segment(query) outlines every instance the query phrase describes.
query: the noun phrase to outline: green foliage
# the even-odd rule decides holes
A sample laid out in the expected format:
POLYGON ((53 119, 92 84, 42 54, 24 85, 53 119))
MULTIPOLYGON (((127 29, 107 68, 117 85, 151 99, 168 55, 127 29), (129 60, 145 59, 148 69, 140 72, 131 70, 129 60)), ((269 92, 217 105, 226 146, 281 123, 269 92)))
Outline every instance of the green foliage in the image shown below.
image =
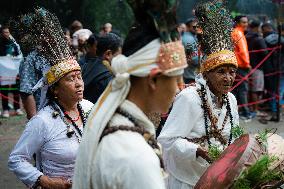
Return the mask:
POLYGON ((244 128, 238 125, 237 125, 233 127, 231 132, 232 132, 233 139, 234 137, 236 139, 245 134, 244 128))
POLYGON ((264 183, 273 181, 277 181, 283 179, 283 175, 280 171, 276 170, 269 170, 269 165, 276 160, 274 157, 269 157, 268 155, 264 155, 253 165, 247 169, 242 172, 240 176, 234 184, 232 189, 251 189, 264 183))
MULTIPOLYGON (((57 15, 63 27, 67 27, 76 19, 80 20, 84 24, 85 28, 98 31, 100 26, 105 23, 108 22, 112 23, 115 28, 121 31, 124 37, 133 21, 133 14, 125 0, 69 0, 12 0, 6 1, 2 0, 0 3, 0 24, 6 24, 9 18, 29 11, 36 6, 42 6, 57 15)), ((251 1, 229 0, 228 3, 228 10, 233 11, 241 12, 244 14, 251 14, 258 13, 267 14, 270 16, 277 16, 277 6, 268 1, 259 0, 251 1)), ((178 0, 179 5, 177 9, 178 20, 181 22, 185 22, 188 18, 193 17, 191 9, 192 10, 200 0, 191 1, 187 0, 178 0)), ((172 0, 166 0, 171 5, 174 1, 172 0)))
POLYGON ((268 133, 271 131, 267 129, 265 129, 265 130, 258 133, 257 138, 261 143, 267 143, 268 133))
POLYGON ((218 159, 220 156, 222 152, 218 147, 219 146, 213 145, 211 146, 210 147, 208 151, 208 154, 210 158, 214 161, 218 159))
POLYGON ((124 1, 116 0, 85 0, 83 1, 82 12, 82 19, 87 26, 92 29, 95 28, 96 31, 99 32, 100 27, 104 24, 108 22, 112 24, 114 29, 115 29, 119 30, 122 34, 124 36, 126 35, 129 29, 129 28, 133 23, 134 19, 132 11, 128 4, 124 1))

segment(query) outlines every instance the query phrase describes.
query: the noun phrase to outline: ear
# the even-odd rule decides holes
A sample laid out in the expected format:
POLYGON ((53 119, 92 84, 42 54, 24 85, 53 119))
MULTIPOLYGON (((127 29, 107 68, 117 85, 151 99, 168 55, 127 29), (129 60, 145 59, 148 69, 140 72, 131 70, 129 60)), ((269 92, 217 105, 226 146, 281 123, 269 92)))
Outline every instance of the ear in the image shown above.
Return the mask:
POLYGON ((153 91, 157 89, 157 77, 152 75, 149 75, 147 79, 148 80, 148 84, 151 90, 153 90, 153 91))
POLYGON ((104 59, 110 61, 112 57, 112 51, 110 50, 108 50, 104 52, 103 57, 104 59))
POLYGON ((204 79, 207 81, 208 81, 208 72, 206 72, 202 74, 204 79))

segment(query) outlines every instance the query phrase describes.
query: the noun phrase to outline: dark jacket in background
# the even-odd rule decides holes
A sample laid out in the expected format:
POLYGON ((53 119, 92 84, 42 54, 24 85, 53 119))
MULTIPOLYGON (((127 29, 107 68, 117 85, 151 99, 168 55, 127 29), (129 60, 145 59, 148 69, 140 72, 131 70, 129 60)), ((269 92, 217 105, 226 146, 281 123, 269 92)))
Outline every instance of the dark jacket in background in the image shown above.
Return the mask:
POLYGON ((20 54, 20 50, 17 45, 14 39, 7 39, 0 35, 0 56, 5 56, 9 54, 9 55, 14 56, 18 56, 20 54))
MULTIPOLYGON (((246 35, 248 46, 248 50, 250 51, 255 50, 266 49, 267 47, 267 46, 264 39, 263 38, 259 33, 255 32, 248 32, 246 35)), ((265 58, 265 57, 268 53, 267 49, 266 51, 256 52, 250 53, 250 63, 253 69, 254 68, 265 58)), ((262 66, 257 69, 262 69, 264 64, 265 64, 269 63, 266 61, 262 66)))
MULTIPOLYGON (((279 59, 279 53, 283 53, 283 51, 281 51, 278 49, 269 57, 268 62, 269 60, 268 64, 265 64, 264 69, 264 73, 267 74, 274 73, 278 71, 279 71, 279 67, 278 63, 279 59)), ((278 46, 278 40, 279 35, 275 32, 272 32, 264 34, 264 39, 266 43, 268 48, 272 48, 278 46)), ((268 77, 267 77, 265 85, 269 92, 270 91, 276 91, 277 89, 277 80, 278 75, 273 75, 268 77)), ((281 42, 282 46, 284 46, 284 39, 282 39, 281 42)), ((281 62, 280 65, 283 69, 283 62, 281 62)))
POLYGON ((82 70, 82 75, 84 83, 84 98, 90 101, 95 104, 101 95, 104 91, 108 84, 112 79, 113 75, 102 62, 102 58, 98 57, 86 57, 86 62, 83 67, 82 70))
MULTIPOLYGON (((278 40, 279 35, 275 32, 272 32, 264 34, 264 39, 266 43, 268 48, 272 48, 278 46, 278 40)), ((278 70, 278 66, 279 54, 280 53, 283 53, 283 49, 282 47, 282 52, 279 49, 275 51, 269 59, 270 63, 269 71, 276 71, 278 70)), ((282 38, 281 41, 281 45, 284 46, 284 38, 282 38)))

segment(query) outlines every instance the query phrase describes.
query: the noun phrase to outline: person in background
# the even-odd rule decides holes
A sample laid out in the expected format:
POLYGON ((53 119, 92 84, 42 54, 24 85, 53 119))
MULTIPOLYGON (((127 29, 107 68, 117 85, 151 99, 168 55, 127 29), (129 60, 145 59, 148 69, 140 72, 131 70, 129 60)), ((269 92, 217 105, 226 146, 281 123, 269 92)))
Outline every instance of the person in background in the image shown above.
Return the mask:
MULTIPOLYGON (((283 58, 284 54, 283 56, 284 52, 284 48, 283 45, 281 50, 282 54, 282 59, 281 68, 280 72, 281 70, 281 75, 280 90, 280 105, 281 103, 283 110, 284 108, 284 56, 283 58)), ((281 38, 284 42, 284 24, 282 24, 281 29, 281 38)))
POLYGON ((20 85, 20 93, 23 105, 27 115, 28 120, 35 116, 39 109, 41 104, 40 100, 41 96, 41 89, 33 90, 34 87, 46 73, 50 66, 47 61, 44 57, 40 55, 39 51, 40 47, 38 46, 32 51, 28 54, 28 55, 20 65, 19 69, 20 85))
POLYGON ((92 34, 92 32, 88 29, 79 29, 81 30, 77 30, 72 36, 72 46, 75 50, 76 48, 76 54, 75 54, 78 61, 82 56, 84 56, 86 53, 86 41, 92 34))
POLYGON ((99 31, 99 36, 105 35, 104 34, 104 25, 101 25, 99 31))
MULTIPOLYGON (((270 121, 277 121, 277 108, 276 95, 278 92, 278 88, 277 83, 278 85, 277 79, 278 81, 278 76, 277 74, 265 78, 265 88, 267 92, 269 97, 274 97, 272 101, 270 101, 270 105, 272 113, 272 117, 271 117, 270 121)), ((274 30, 273 26, 269 23, 266 23, 262 25, 262 31, 264 39, 267 45, 267 47, 272 48, 277 47, 278 45, 279 34, 274 30)), ((279 67, 278 63, 279 59, 279 53, 282 53, 281 52, 278 48, 269 58, 267 63, 264 68, 264 74, 267 74, 274 73, 279 71, 279 67)), ((281 43, 282 46, 284 46, 284 38, 282 38, 281 43)))
POLYGON ((210 150, 215 147, 220 150, 220 153, 231 144, 233 140, 232 133, 232 128, 239 123, 237 102, 233 94, 229 92, 234 82, 238 65, 236 57, 233 51, 234 47, 231 38, 232 22, 230 18, 230 13, 222 6, 217 6, 209 0, 207 3, 199 4, 196 8, 196 16, 198 19, 200 27, 204 33, 200 38, 201 49, 205 55, 200 66, 200 72, 196 77, 195 85, 191 85, 180 92, 175 98, 172 109, 166 122, 158 138, 158 140, 162 146, 163 154, 166 170, 169 175, 165 180, 168 189, 193 189, 200 178, 212 162, 210 150))
POLYGON ((86 51, 87 51, 85 55, 80 58, 79 63, 80 66, 83 70, 83 66, 84 67, 86 62, 87 62, 91 59, 96 59, 97 57, 96 53, 97 49, 97 36, 94 34, 93 34, 87 39, 86 44, 86 51))
POLYGON ((193 18, 191 18, 186 21, 186 30, 182 36, 182 43, 185 49, 185 51, 187 59, 188 66, 184 71, 183 79, 185 84, 189 84, 195 81, 195 77, 197 73, 199 65, 198 62, 198 42, 196 33, 197 31, 197 20, 193 18))
POLYGON ((77 20, 76 20, 74 21, 73 21, 70 27, 70 32, 71 36, 77 31, 84 28, 83 27, 83 26, 81 22, 77 20))
POLYGON ((72 43, 71 38, 71 34, 69 29, 67 28, 65 28, 64 31, 65 37, 67 41, 69 47, 71 47, 72 43))
MULTIPOLYGON (((71 47, 73 53, 77 58, 78 60, 78 53, 79 49, 78 51, 79 45, 79 33, 81 32, 77 32, 82 29, 83 29, 83 25, 80 21, 76 20, 75 21, 74 20, 70 26, 70 33, 72 37, 71 41, 71 45, 72 49, 71 47)), ((91 35, 90 33, 89 35, 91 35)))
MULTIPOLYGON (((12 97, 13 103, 13 107, 15 111, 16 115, 23 115, 23 113, 21 109, 20 108, 20 104, 19 85, 19 80, 20 79, 16 78, 16 84, 10 85, 0 85, 1 89, 0 90, 2 102, 3 112, 2 116, 7 119, 10 115, 9 110, 10 110, 8 97, 9 93, 13 93, 13 99, 12 97)), ((8 26, 4 26, 0 28, 0 56, 17 56, 21 54, 21 52, 20 47, 12 36, 11 34, 8 26)))
POLYGON ((184 23, 180 23, 180 25, 179 23, 177 29, 181 37, 184 33, 185 31, 186 33, 186 25, 184 23))
POLYGON ((111 32, 112 30, 112 24, 110 23, 105 23, 104 26, 104 35, 105 35, 111 32))
MULTIPOLYGON (((240 80, 248 74, 251 69, 250 61, 249 56, 247 41, 244 33, 247 31, 248 25, 248 20, 247 16, 243 15, 239 15, 241 16, 236 16, 234 20, 235 24, 235 27, 231 35, 232 35, 232 39, 235 46, 235 50, 234 50, 237 58, 238 64, 238 70, 236 78, 238 82, 240 80)), ((239 104, 247 104, 248 102, 248 92, 249 88, 247 79, 246 81, 245 79, 237 88, 233 90, 233 92, 237 99, 239 104)), ((249 106, 245 106, 240 109, 240 118, 244 120, 246 122, 250 122, 253 117, 248 107, 249 106)))
MULTIPOLYGON (((95 48, 93 43, 93 48, 92 53, 87 56, 89 56, 86 62, 83 67, 82 72, 84 82, 85 86, 84 97, 95 104, 103 92, 114 75, 113 74, 110 63, 113 57, 114 57, 121 53, 121 48, 122 44, 121 42, 121 38, 116 35, 112 33, 110 33, 103 36, 98 37, 97 39, 96 52, 94 52, 95 48)), ((89 42, 93 42, 91 39, 89 42)))
MULTIPOLYGON (((257 20, 253 20, 249 25, 249 30, 246 36, 249 51, 258 50, 262 50, 267 48, 267 46, 260 32, 260 27, 261 23, 257 20)), ((261 66, 251 75, 250 80, 250 87, 249 87, 251 94, 251 101, 254 102, 261 100, 264 90, 264 79, 263 66, 261 66)), ((266 51, 263 51, 255 53, 251 53, 250 56, 250 63, 253 69, 254 68, 265 58, 265 57, 268 53, 267 49, 266 51)), ((258 104, 254 104, 253 106, 252 104, 252 113, 257 115, 260 116, 265 116, 267 115, 259 111, 258 108, 258 104)))
POLYGON ((0 28, 0 56, 17 56, 21 54, 21 51, 19 46, 13 37, 10 32, 10 30, 8 26, 4 26, 0 28))

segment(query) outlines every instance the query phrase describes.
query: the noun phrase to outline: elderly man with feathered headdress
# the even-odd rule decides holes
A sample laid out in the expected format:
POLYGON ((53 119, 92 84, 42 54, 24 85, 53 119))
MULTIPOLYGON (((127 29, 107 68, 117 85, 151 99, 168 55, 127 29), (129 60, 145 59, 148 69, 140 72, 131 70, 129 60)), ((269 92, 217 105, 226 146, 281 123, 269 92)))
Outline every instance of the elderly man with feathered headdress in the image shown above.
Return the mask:
POLYGON ((216 1, 199 4, 196 9, 196 15, 203 33, 201 40, 201 46, 202 50, 205 55, 202 59, 200 73, 196 78, 196 84, 185 89, 177 96, 174 102, 172 110, 158 139, 163 148, 163 154, 166 170, 169 174, 167 181, 167 189, 189 189, 193 188, 201 176, 211 163, 214 157, 212 152, 220 152, 230 145, 233 139, 232 134, 232 130, 238 123, 238 113, 237 102, 234 96, 229 91, 235 79, 237 67, 237 60, 233 50, 233 45, 231 39, 232 22, 228 13, 221 3, 216 1))

